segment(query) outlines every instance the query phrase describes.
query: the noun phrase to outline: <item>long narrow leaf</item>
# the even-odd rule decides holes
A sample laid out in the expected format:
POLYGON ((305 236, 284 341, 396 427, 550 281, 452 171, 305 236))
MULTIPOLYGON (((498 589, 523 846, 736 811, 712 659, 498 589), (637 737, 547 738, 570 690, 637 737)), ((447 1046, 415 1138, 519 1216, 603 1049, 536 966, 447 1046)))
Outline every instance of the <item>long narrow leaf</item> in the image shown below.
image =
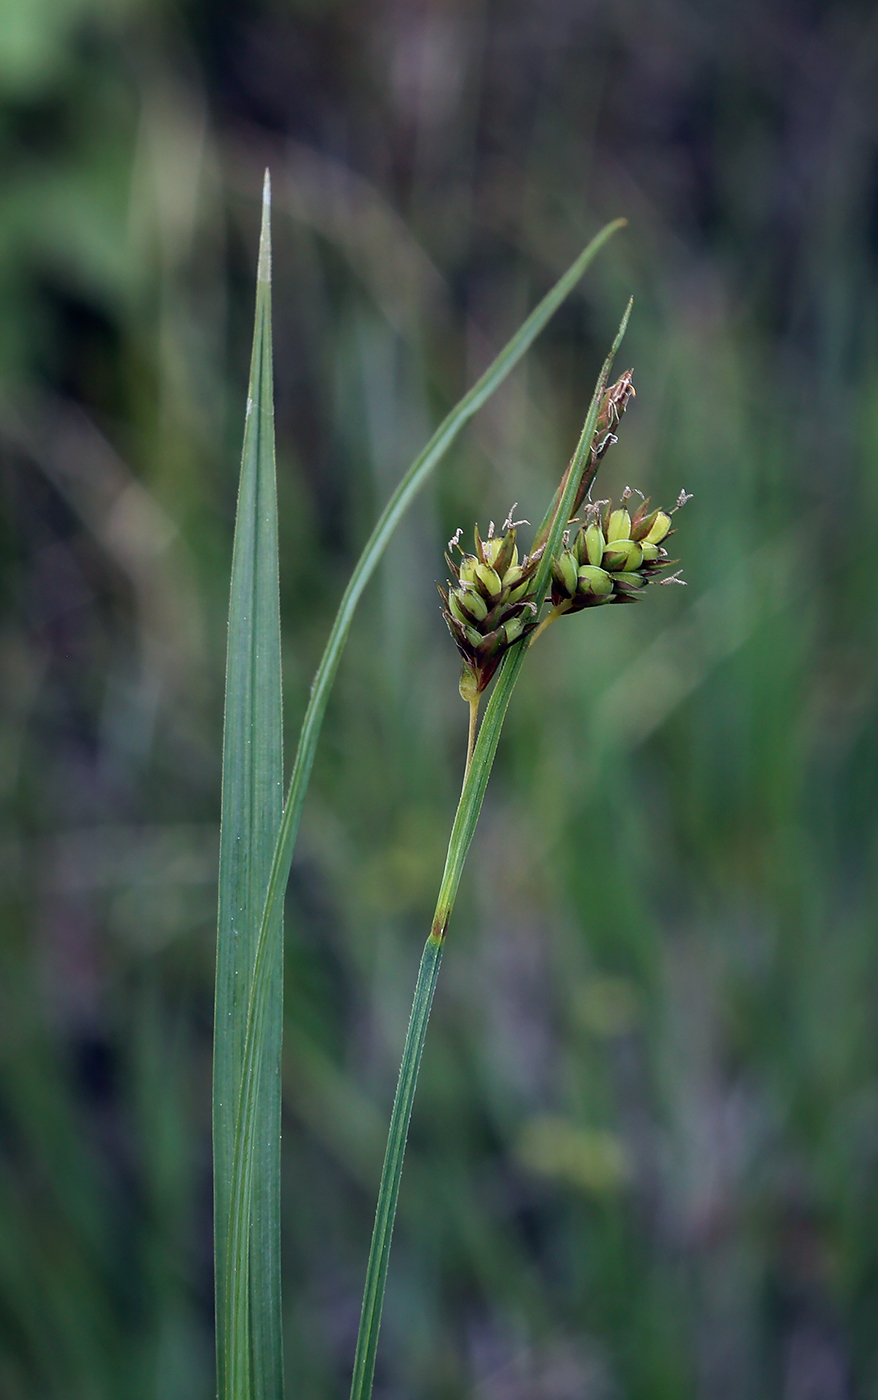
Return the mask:
MULTIPOLYGON (((581 277, 599 250, 626 221, 619 219, 602 229, 525 321, 484 374, 445 419, 406 472, 386 506, 366 544, 345 591, 316 674, 303 723, 268 882, 251 987, 238 1120, 237 1153, 232 1187, 241 1212, 249 1211, 248 1165, 256 1129, 256 1085, 264 1022, 268 1009, 272 970, 269 951, 274 941, 304 800, 328 698, 357 603, 404 512, 461 429, 505 379, 581 277)), ((237 1248, 243 1251, 246 1233, 241 1225, 237 1248)))
POLYGON ((250 1149, 254 1228, 245 1223, 246 1246, 235 1259, 228 1245, 241 1204, 234 1196, 235 1130, 243 1064, 246 1021, 258 935, 283 800, 281 665, 271 328, 270 185, 266 171, 258 268, 254 335, 233 554, 228 637, 223 764, 214 1057, 214 1195, 218 1393, 221 1400, 252 1394, 255 1400, 280 1400, 283 1395, 279 1245, 280 1118, 280 1059, 283 1000, 282 923, 277 917, 264 952, 268 980, 261 1034, 263 1052, 254 1101, 254 1131, 250 1149))

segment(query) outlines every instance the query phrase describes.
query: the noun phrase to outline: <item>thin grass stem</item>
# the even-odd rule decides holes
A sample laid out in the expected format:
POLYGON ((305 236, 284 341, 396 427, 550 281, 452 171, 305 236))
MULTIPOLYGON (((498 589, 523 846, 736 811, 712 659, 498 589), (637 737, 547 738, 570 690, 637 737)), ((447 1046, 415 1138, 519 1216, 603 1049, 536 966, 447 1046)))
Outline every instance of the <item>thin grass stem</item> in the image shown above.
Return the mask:
POLYGON ((351 1390, 351 1400, 362 1400, 371 1394, 392 1235, 397 1207, 404 1153, 428 1022, 443 952, 444 938, 431 933, 426 942, 419 969, 391 1117, 366 1278, 351 1390))
POLYGON ((464 773, 464 783, 469 772, 476 740, 478 724, 478 716, 480 705, 480 696, 475 696, 469 700, 468 741, 467 752, 464 773))
POLYGON ((555 605, 543 618, 538 626, 528 639, 528 647, 532 646, 543 632, 554 622, 567 611, 569 610, 569 603, 555 605))
MULTIPOLYGON (((350 1400, 370 1400, 371 1396, 393 1227, 396 1215, 406 1142, 429 1017, 446 935, 466 857, 473 838, 509 702, 528 648, 520 643, 510 647, 499 668, 494 687, 468 763, 452 829, 434 917, 420 966, 392 1111, 368 1261, 360 1323, 355 1354, 350 1400)), ((552 564, 578 492, 588 471, 597 415, 609 371, 627 325, 631 307, 630 301, 610 352, 603 365, 578 444, 561 486, 537 533, 547 544, 533 586, 537 598, 544 597, 552 564)), ((470 732, 473 736, 473 710, 471 703, 470 732)))

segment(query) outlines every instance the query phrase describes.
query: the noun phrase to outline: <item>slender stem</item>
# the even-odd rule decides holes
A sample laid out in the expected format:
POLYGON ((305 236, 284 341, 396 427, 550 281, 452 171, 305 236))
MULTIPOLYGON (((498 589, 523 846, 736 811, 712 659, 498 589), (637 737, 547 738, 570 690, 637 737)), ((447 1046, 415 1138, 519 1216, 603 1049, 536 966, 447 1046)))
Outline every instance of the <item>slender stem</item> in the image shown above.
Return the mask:
POLYGON ((469 700, 469 713, 468 746, 463 781, 465 785, 471 763, 476 739, 480 702, 481 696, 475 696, 469 700))
MULTIPOLYGON (((431 930, 422 956, 391 1117, 369 1257, 351 1389, 351 1400, 370 1400, 391 1244, 408 1130, 427 1027, 446 934, 466 858, 480 812, 509 701, 528 647, 513 643, 502 660, 483 722, 475 733, 478 704, 470 701, 470 749, 462 790, 453 824, 431 930)), ((601 395, 630 314, 630 302, 616 339, 601 372, 578 445, 558 496, 540 527, 541 537, 547 541, 546 552, 535 577, 534 590, 538 598, 546 595, 552 558, 559 547, 565 522, 570 519, 572 503, 586 467, 601 395)))
POLYGON ((391 1117, 368 1263, 351 1389, 351 1400, 366 1400, 371 1395, 392 1234, 397 1206, 405 1148, 424 1042, 444 945, 444 933, 430 932, 422 955, 391 1117))
POLYGON ((554 606, 545 616, 531 635, 528 641, 528 647, 532 646, 544 630, 566 612, 569 608, 569 603, 563 603, 554 606))
POLYGON ((393 1227, 395 1219, 407 1136, 425 1037, 449 921, 468 847, 477 821, 506 709, 526 649, 515 645, 503 665, 478 736, 476 728, 480 696, 470 700, 470 743, 462 790, 454 820, 432 927, 422 955, 392 1111, 369 1255, 354 1365, 350 1400, 368 1400, 371 1396, 393 1227))

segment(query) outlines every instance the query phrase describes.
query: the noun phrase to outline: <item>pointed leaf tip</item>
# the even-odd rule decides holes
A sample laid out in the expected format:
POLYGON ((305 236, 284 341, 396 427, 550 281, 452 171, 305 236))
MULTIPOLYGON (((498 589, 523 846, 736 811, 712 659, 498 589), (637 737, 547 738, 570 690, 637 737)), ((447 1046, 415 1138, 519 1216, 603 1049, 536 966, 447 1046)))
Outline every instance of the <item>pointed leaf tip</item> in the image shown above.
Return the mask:
POLYGON ((621 342, 625 334, 633 306, 633 294, 629 299, 622 318, 617 334, 610 351, 610 359, 614 358, 621 344, 621 342))
POLYGON ((271 241, 270 224, 271 202, 271 180, 269 171, 266 167, 264 178, 263 191, 262 216, 257 275, 257 282, 271 283, 271 241))

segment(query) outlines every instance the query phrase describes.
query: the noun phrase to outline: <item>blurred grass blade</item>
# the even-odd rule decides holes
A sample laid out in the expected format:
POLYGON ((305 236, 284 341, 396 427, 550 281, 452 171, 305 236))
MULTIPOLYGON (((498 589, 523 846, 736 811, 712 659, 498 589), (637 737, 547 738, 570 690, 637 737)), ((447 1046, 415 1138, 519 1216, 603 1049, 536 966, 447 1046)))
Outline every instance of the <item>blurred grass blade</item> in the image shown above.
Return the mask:
POLYGON ((259 926, 266 895, 271 858, 281 819, 283 788, 281 665, 271 326, 270 183, 266 171, 258 267, 254 334, 233 553, 229 619, 224 728, 214 1058, 214 1205, 218 1389, 220 1400, 281 1400, 283 1395, 279 1242, 280 1122, 280 1060, 283 1000, 282 917, 275 918, 265 956, 269 982, 261 1028, 261 1068, 254 1098, 254 1132, 249 1145, 248 1200, 243 1202, 233 1188, 236 1118, 240 1094, 247 1013, 259 926), (237 1259, 229 1246, 237 1224, 245 1236, 237 1259))
MULTIPOLYGON (((239 1113, 240 1137, 234 1171, 234 1191, 246 1202, 246 1178, 256 1132, 256 1079, 265 1021, 272 1003, 273 950, 303 804, 329 694, 357 604, 400 519, 458 433, 508 375, 584 273, 599 250, 626 221, 620 218, 603 227, 520 327, 480 379, 447 416, 408 469, 387 504, 365 546, 341 600, 312 688, 300 735, 294 765, 273 858, 257 947, 250 993, 239 1113)), ((242 1226, 238 1247, 242 1268, 245 1233, 242 1226)))
MULTIPOLYGON (((351 1386, 351 1400, 370 1400, 388 1267, 407 1136, 426 1033, 448 925, 466 858, 475 831, 508 705, 528 647, 519 644, 508 652, 501 666, 479 733, 454 820, 432 927, 422 956, 392 1110, 369 1256, 351 1386)), ((533 585, 537 599, 545 596, 553 559, 558 550, 581 482, 589 484, 590 450, 604 389, 632 309, 629 302, 615 339, 599 376, 577 447, 561 486, 536 535, 548 541, 533 585)))

